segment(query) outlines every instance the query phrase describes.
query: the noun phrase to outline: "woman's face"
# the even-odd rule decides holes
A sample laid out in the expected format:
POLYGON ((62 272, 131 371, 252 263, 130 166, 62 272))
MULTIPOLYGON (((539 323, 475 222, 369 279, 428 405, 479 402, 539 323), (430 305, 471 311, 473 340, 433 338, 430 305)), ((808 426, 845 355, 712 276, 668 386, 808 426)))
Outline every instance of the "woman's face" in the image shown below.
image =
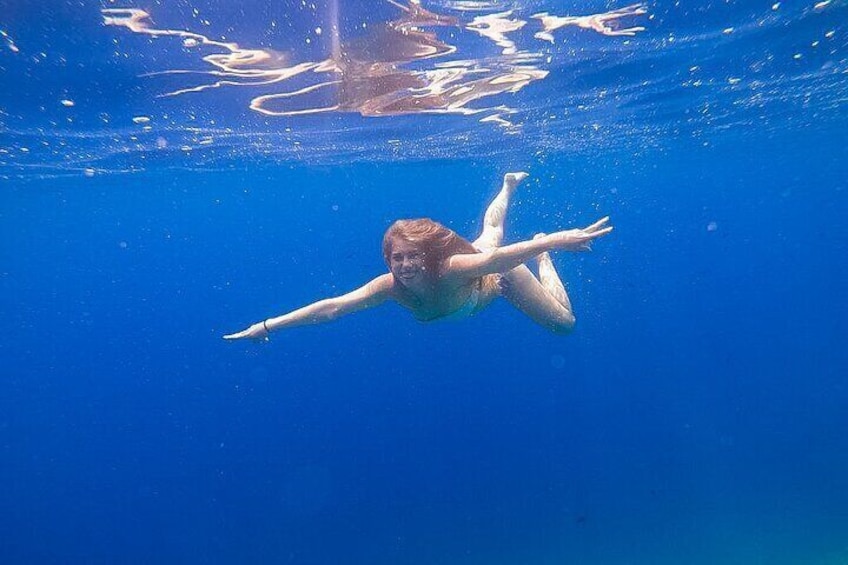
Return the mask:
POLYGON ((405 286, 414 286, 423 282, 426 273, 424 253, 415 245, 400 239, 395 239, 392 245, 392 249, 390 257, 390 270, 395 279, 405 286))

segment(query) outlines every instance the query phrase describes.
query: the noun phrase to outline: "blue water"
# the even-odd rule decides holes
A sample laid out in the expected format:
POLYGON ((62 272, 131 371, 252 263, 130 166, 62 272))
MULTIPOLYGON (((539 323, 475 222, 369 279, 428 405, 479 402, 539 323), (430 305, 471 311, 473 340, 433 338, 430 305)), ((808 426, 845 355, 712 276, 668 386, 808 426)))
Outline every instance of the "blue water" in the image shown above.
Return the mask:
MULTIPOLYGON (((199 57, 182 54, 179 38, 149 38, 102 24, 101 8, 127 7, 88 2, 33 7, 20 2, 0 10, 0 151, 0 563, 588 564, 840 564, 848 561, 848 300, 848 158, 846 4, 762 6, 739 2, 697 5, 651 4, 642 34, 626 39, 567 29, 554 31, 558 44, 534 43, 549 75, 518 90, 470 103, 476 108, 510 105, 509 125, 478 121, 483 115, 429 113, 374 117, 350 110, 303 116, 261 116, 247 104, 265 91, 255 85, 161 98, 166 91, 208 82, 204 75, 148 75, 177 68, 209 71, 199 57), (506 229, 509 242, 611 216, 615 231, 587 253, 554 255, 577 312, 577 329, 569 336, 550 335, 503 302, 464 322, 422 324, 393 304, 322 325, 279 332, 267 343, 226 343, 220 336, 318 299, 351 290, 384 270, 379 241, 396 218, 430 216, 473 239, 486 205, 510 169, 532 173, 514 197, 506 229), (701 87, 683 86, 692 73, 703 73, 701 87)), ((142 5, 163 28, 211 30, 225 21, 230 41, 280 48, 292 62, 320 59, 315 52, 289 51, 304 35, 268 29, 311 30, 317 25, 294 3, 142 5)), ((453 5, 445 0, 424 6, 466 20, 509 7, 520 13, 590 14, 621 5, 453 5)), ((340 2, 342 22, 394 17, 392 10, 340 2)), ((461 54, 499 65, 483 47, 461 54)), ((463 32, 455 40, 461 46, 479 37, 463 32)))

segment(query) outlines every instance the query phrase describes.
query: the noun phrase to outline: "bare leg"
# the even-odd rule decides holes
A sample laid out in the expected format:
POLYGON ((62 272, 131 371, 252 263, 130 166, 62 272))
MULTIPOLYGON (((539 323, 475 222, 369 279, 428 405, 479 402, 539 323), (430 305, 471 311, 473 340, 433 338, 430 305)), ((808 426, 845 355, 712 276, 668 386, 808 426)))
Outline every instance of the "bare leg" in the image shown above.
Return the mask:
MULTIPOLYGON (((501 294, 516 307, 536 322, 554 332, 568 333, 574 326, 574 318, 566 291, 547 253, 538 256, 541 283, 526 265, 521 265, 502 275, 501 282, 501 294)), ((510 198, 515 189, 529 174, 522 172, 514 172, 505 174, 502 189, 488 207, 484 216, 483 229, 480 237, 472 243, 480 250, 491 249, 502 245, 505 219, 510 198)))
MULTIPOLYGON (((504 274, 502 278, 502 295, 511 303, 537 323, 550 330, 557 333, 567 333, 572 330, 575 322, 571 309, 558 300, 543 286, 526 265, 521 265, 504 274)), ((563 296, 567 297, 563 290, 563 296)))
POLYGON ((501 190, 485 211, 481 235, 473 242, 474 246, 482 250, 489 249, 501 246, 504 233, 504 223, 510 198, 516 187, 529 175, 525 172, 514 172, 505 174, 501 190))
MULTIPOLYGON (((551 294, 561 305, 571 313, 572 307, 565 288, 553 264, 549 252, 544 252, 537 257, 540 282, 547 292, 551 294)), ((544 237, 545 233, 538 233, 533 239, 544 237)))

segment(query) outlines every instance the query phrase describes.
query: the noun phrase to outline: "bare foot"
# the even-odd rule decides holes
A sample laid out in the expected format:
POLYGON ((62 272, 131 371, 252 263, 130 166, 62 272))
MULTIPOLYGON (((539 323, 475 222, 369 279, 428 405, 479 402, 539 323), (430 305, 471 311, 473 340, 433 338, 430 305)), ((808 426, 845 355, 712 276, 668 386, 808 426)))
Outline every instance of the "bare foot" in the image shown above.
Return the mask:
MULTIPOLYGON (((536 259, 539 264, 546 260, 550 261, 550 256, 549 252, 544 252, 536 256, 536 259)), ((533 238, 534 240, 545 237, 548 234, 541 232, 536 234, 535 234, 533 238)))
MULTIPOLYGON (((552 296, 570 313, 572 312, 572 307, 563 283, 555 269, 549 252, 543 252, 536 257, 540 282, 547 292, 552 296)), ((534 236, 534 240, 548 235, 544 233, 539 233, 534 236)))
POLYGON ((511 172, 505 174, 503 183, 505 188, 507 188, 511 190, 518 186, 521 182, 530 175, 526 172, 511 172))

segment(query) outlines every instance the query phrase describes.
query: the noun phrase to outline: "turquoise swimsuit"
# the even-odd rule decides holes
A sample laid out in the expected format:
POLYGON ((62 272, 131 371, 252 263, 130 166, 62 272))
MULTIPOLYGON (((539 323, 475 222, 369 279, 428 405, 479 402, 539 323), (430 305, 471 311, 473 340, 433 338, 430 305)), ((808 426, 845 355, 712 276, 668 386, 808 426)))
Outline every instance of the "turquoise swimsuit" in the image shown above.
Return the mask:
POLYGON ((425 321, 437 321, 460 320, 471 316, 474 312, 478 304, 480 295, 480 283, 478 282, 473 288, 471 293, 465 303, 457 309, 447 314, 425 321))

